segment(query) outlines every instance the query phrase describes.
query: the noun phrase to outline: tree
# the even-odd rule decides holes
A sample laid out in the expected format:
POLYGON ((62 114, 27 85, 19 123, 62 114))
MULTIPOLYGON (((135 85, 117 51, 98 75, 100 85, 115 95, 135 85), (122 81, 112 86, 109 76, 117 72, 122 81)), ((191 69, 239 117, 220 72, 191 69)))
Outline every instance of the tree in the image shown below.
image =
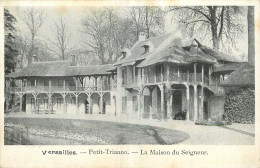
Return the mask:
POLYGON ((30 31, 31 39, 31 45, 30 50, 28 56, 28 64, 31 64, 32 60, 32 57, 35 53, 35 38, 45 19, 45 16, 42 10, 34 8, 29 8, 31 9, 27 9, 22 12, 22 19, 26 25, 29 31, 30 31))
MULTIPOLYGON (((15 35, 16 27, 15 29, 16 18, 6 9, 4 9, 4 31, 5 35, 4 48, 5 74, 15 71, 16 64, 17 60, 17 57, 18 53, 15 47, 15 35)), ((14 95, 10 93, 10 87, 16 86, 15 85, 14 80, 8 80, 8 82, 5 78, 5 105, 4 103, 5 108, 5 112, 7 112, 7 108, 9 108, 14 105, 14 95)))
POLYGON ((4 45, 5 52, 4 57, 5 55, 5 73, 9 73, 13 71, 14 71, 16 65, 16 61, 18 53, 15 47, 15 37, 14 32, 15 34, 16 29, 14 26, 16 19, 7 9, 4 9, 4 21, 5 39, 5 47, 4 45))
POLYGON ((142 6, 133 6, 135 7, 130 7, 128 14, 130 19, 132 20, 136 37, 136 40, 139 40, 139 36, 140 32, 145 32, 146 36, 146 38, 150 38, 150 36, 156 36, 164 31, 164 21, 163 12, 161 8, 160 7, 150 6, 140 7, 142 6))
POLYGON ((204 34, 204 39, 210 32, 210 39, 212 43, 214 49, 219 50, 221 42, 223 42, 223 38, 225 38, 227 42, 228 40, 229 39, 234 40, 237 32, 242 31, 242 24, 239 24, 239 21, 237 22, 239 15, 240 12, 242 8, 237 7, 217 6, 198 6, 194 7, 172 7, 171 6, 170 11, 177 11, 179 15, 180 20, 184 22, 186 22, 186 26, 190 28, 192 32, 190 33, 192 34, 195 32, 203 32, 204 34))
POLYGON ((85 17, 82 21, 82 24, 84 28, 83 33, 87 36, 84 42, 87 46, 90 52, 97 56, 101 64, 112 63, 116 61, 119 55, 119 51, 123 49, 123 48, 127 46, 131 46, 135 40, 133 40, 133 36, 131 34, 129 25, 131 25, 130 19, 120 17, 116 8, 108 7, 110 8, 95 9, 91 10, 90 14, 85 17))
POLYGON ((247 17, 248 23, 248 62, 254 65, 255 65, 255 32, 254 25, 255 27, 254 18, 254 7, 252 6, 248 6, 248 13, 247 17))
POLYGON ((56 41, 54 42, 50 40, 51 44, 53 44, 53 48, 47 48, 51 51, 57 55, 64 61, 65 59, 66 49, 67 51, 69 39, 68 33, 68 29, 67 25, 63 20, 63 18, 60 18, 59 22, 55 24, 55 29, 56 27, 55 33, 56 41), (58 49, 59 51, 55 50, 58 49))

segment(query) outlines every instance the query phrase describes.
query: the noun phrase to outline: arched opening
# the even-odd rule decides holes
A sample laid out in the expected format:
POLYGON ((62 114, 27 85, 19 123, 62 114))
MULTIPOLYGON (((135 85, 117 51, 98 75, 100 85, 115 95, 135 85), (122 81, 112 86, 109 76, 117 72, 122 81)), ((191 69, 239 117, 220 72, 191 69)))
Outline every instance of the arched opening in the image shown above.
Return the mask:
POLYGON ((142 115, 144 115, 140 117, 143 118, 150 118, 151 116, 152 100, 152 95, 151 93, 153 89, 152 87, 145 87, 143 88, 144 104, 144 111, 142 115))
POLYGON ((50 101, 49 105, 50 103, 51 113, 57 113, 62 114, 64 111, 64 102, 63 97, 61 93, 53 93, 51 97, 51 103, 50 101))
POLYGON ((88 101, 88 95, 85 93, 80 93, 78 96, 78 108, 79 114, 91 114, 90 101, 89 99, 88 101))
POLYGON ((172 115, 173 119, 180 120, 185 120, 187 116, 185 116, 183 112, 187 111, 187 104, 186 99, 187 99, 186 95, 186 91, 187 89, 185 85, 181 84, 173 84, 172 86, 171 84, 172 92, 172 101, 171 99, 172 105, 172 115))
POLYGON ((103 98, 102 111, 103 109, 102 114, 106 114, 107 112, 111 112, 112 108, 111 110, 111 98, 109 97, 111 97, 109 92, 105 92, 107 93, 104 93, 103 98))
POLYGON ((91 96, 91 102, 92 110, 92 114, 100 114, 101 112, 100 100, 101 96, 97 93, 93 93, 91 96))
POLYGON ((68 93, 65 97, 65 109, 66 107, 65 112, 68 114, 76 114, 77 109, 76 102, 76 96, 74 94, 70 93, 68 93))
POLYGON ((41 93, 37 95, 36 96, 36 113, 49 113, 49 99, 47 93, 41 93))

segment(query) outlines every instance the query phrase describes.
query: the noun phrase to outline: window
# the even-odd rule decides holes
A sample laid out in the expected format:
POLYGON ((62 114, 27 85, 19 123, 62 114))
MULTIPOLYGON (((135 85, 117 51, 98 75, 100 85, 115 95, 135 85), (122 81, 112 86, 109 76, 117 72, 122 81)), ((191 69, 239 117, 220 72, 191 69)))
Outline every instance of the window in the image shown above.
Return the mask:
POLYGON ((57 98, 57 109, 61 109, 62 107, 62 98, 57 98))
POLYGON ((59 79, 58 82, 58 88, 62 88, 63 86, 63 80, 59 79))

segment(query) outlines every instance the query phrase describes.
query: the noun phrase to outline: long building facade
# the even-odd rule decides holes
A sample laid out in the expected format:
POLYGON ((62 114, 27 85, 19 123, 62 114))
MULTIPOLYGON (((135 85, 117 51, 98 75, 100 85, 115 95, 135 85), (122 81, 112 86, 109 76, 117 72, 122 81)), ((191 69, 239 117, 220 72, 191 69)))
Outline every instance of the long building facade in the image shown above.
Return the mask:
POLYGON ((14 79, 19 82, 19 85, 10 89, 12 94, 17 94, 20 98, 20 110, 27 113, 86 114, 113 115, 117 117, 123 117, 139 119, 164 120, 165 121, 177 119, 176 116, 182 112, 186 114, 185 120, 195 121, 198 119, 208 119, 217 120, 221 119, 224 109, 224 91, 220 84, 234 71, 242 64, 236 57, 216 51, 208 47, 204 46, 196 39, 183 39, 181 31, 147 39, 140 36, 139 40, 129 49, 125 49, 121 51, 122 57, 115 64, 82 66, 76 66, 75 56, 72 56, 72 61, 54 62, 35 62, 20 71, 6 75, 7 79, 14 79))

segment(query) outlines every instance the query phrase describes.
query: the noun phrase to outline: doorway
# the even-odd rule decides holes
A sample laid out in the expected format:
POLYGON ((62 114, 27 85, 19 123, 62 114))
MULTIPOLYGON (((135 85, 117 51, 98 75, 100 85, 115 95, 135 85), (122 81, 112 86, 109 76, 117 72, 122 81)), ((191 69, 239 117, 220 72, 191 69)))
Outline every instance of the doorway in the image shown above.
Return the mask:
POLYGON ((175 90, 172 97, 172 116, 174 117, 177 113, 181 112, 182 108, 182 91, 180 90, 175 90))

